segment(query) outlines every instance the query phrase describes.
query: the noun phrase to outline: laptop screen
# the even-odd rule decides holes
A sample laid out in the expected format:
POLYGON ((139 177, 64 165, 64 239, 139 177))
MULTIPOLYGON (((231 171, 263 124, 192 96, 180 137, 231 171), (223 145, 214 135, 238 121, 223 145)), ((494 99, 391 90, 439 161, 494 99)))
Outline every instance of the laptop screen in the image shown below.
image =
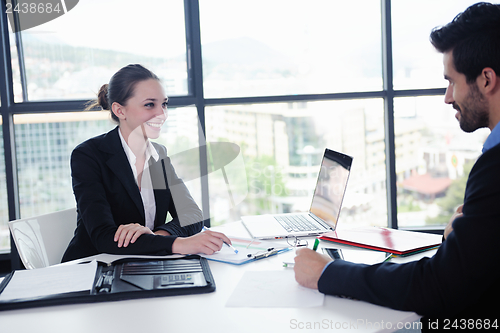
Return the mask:
POLYGON ((312 201, 310 212, 321 219, 334 229, 337 223, 342 203, 350 172, 352 161, 352 157, 341 153, 326 149, 322 162, 315 190, 312 201))

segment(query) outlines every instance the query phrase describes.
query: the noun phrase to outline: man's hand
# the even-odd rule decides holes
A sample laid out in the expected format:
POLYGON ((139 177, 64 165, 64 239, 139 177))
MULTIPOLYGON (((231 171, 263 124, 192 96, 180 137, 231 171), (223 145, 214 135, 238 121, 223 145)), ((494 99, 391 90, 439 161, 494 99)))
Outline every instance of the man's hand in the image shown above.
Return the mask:
POLYGON ((463 204, 457 208, 455 213, 454 213, 450 219, 449 223, 447 225, 444 230, 444 238, 446 239, 447 237, 453 230, 452 224, 456 218, 463 216, 462 210, 463 208, 463 204))
POLYGON ((127 247, 130 243, 134 243, 142 234, 153 234, 153 232, 147 227, 141 225, 137 223, 128 224, 120 225, 117 230, 114 237, 114 241, 118 243, 118 247, 127 247))
POLYGON ((318 282, 324 268, 331 260, 329 257, 318 253, 310 249, 306 248, 296 249, 295 266, 294 264, 295 277, 296 281, 301 285, 310 288, 314 289, 318 289, 318 282))
POLYGON ((224 242, 231 244, 230 240, 227 236, 222 233, 207 230, 189 237, 177 237, 172 246, 172 252, 180 254, 194 254, 201 253, 210 255, 220 250, 224 244, 224 242))

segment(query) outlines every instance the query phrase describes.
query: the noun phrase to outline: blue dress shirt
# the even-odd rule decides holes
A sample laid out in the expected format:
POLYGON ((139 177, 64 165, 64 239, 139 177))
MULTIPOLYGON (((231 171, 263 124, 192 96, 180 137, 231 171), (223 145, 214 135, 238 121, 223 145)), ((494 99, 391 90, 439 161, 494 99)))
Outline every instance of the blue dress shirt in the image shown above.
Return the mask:
POLYGON ((495 146, 500 143, 500 123, 498 123, 491 132, 487 139, 486 140, 483 146, 482 152, 484 153, 495 146))

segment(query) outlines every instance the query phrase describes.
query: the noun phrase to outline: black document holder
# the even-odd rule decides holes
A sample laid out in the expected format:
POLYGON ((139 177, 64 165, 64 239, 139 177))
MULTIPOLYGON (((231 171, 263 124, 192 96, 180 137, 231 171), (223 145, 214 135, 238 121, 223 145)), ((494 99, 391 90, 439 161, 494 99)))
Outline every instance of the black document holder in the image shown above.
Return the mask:
MULTIPOLYGON (((215 282, 206 259, 197 255, 190 255, 181 258, 163 259, 141 259, 133 258, 121 259, 109 264, 99 263, 92 290, 90 291, 52 295, 30 298, 0 301, 0 311, 34 307, 82 303, 89 303, 144 298, 192 294, 207 293, 215 291, 215 282)), ((13 272, 0 283, 0 294, 6 287, 14 272, 13 272)))

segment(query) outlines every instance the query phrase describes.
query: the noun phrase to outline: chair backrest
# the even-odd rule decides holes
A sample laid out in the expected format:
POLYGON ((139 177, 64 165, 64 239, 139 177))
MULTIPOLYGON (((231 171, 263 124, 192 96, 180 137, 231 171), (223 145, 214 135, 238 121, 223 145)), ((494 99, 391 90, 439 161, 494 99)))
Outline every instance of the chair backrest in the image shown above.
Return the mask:
POLYGON ((24 266, 28 269, 40 268, 49 266, 60 263, 65 250, 73 236, 76 226, 77 219, 76 208, 73 208, 52 213, 35 217, 9 221, 9 227, 24 266))

